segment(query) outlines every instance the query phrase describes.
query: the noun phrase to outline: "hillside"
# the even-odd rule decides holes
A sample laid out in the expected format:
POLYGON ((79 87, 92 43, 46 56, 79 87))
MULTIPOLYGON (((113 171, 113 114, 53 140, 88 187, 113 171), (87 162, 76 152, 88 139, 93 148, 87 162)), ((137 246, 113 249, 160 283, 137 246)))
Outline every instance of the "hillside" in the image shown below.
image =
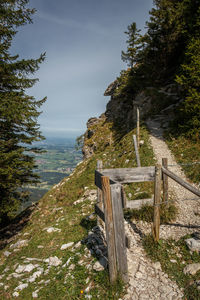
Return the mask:
MULTIPOLYGON (((94 184, 94 175, 97 159, 102 159, 104 166, 110 167, 125 166, 136 166, 132 138, 133 130, 123 136, 119 136, 118 132, 113 129, 113 123, 106 120, 104 115, 93 123, 89 128, 93 133, 91 137, 85 139, 85 146, 91 149, 94 144, 96 149, 94 154, 79 164, 72 175, 62 181, 48 192, 39 203, 26 211, 22 217, 18 217, 14 223, 0 231, 1 237, 1 290, 0 294, 2 299, 12 299, 16 297, 20 299, 31 299, 35 297, 42 299, 52 299, 56 297, 60 299, 98 298, 103 299, 118 299, 123 291, 121 283, 112 288, 109 283, 107 270, 103 270, 102 266, 97 263, 97 255, 88 249, 89 246, 85 239, 97 222, 95 216, 91 215, 94 210, 93 203, 96 199, 96 192, 94 184)), ((141 150, 142 163, 147 165, 146 156, 150 165, 153 163, 153 154, 148 142, 148 135, 145 127, 142 131, 142 137, 144 144, 141 150)))
MULTIPOLYGON (((137 166, 132 134, 136 134, 136 110, 140 110, 140 136, 139 151, 142 166, 155 166, 164 157, 168 158, 169 164, 168 168, 181 178, 199 189, 200 175, 200 141, 199 137, 200 121, 199 66, 200 40, 199 36, 200 18, 200 8, 199 1, 183 0, 179 1, 165 0, 154 0, 154 7, 150 12, 150 20, 146 23, 148 31, 142 36, 134 22, 127 28, 127 50, 122 52, 122 60, 127 63, 128 69, 122 71, 117 79, 107 87, 104 95, 110 97, 106 110, 99 118, 90 118, 87 123, 87 129, 84 135, 78 138, 79 146, 82 141, 84 160, 78 164, 72 174, 50 189, 38 203, 28 208, 13 220, 11 224, 0 230, 0 299, 7 299, 81 299, 108 299, 125 300, 162 299, 177 300, 181 299, 194 300, 200 299, 200 257, 199 206, 198 197, 194 197, 172 181, 169 181, 169 203, 160 204, 160 240, 155 242, 151 233, 155 206, 144 205, 139 209, 124 209, 125 229, 130 246, 127 251, 129 281, 125 285, 119 276, 115 285, 109 284, 107 246, 103 229, 97 225, 97 219, 93 209, 97 198, 97 190, 93 179, 98 160, 102 161, 104 168, 129 168, 137 166)), ((25 177, 23 170, 18 168, 15 159, 10 159, 9 151, 3 151, 2 162, 6 162, 4 189, 12 193, 2 195, 3 203, 1 211, 3 217, 12 208, 6 195, 12 196, 20 175, 22 185, 25 177), (11 162, 16 174, 10 190, 8 179, 13 175, 11 162)), ((124 185, 124 194, 129 201, 153 198, 154 182, 144 182, 124 185)), ((18 160, 21 164, 20 157, 31 163, 26 165, 32 177, 33 157, 23 157, 23 148, 18 146, 18 160)), ((9 111, 5 103, 3 109, 4 113, 15 111, 16 101, 9 111)), ((4 145, 7 149, 7 129, 4 129, 4 145)), ((44 59, 43 54, 36 62, 36 67, 44 59)), ((27 139, 22 135, 23 139, 18 141, 12 140, 17 145, 27 139)), ((45 99, 34 103, 39 107, 45 99)), ((34 130, 30 143, 36 139, 34 130)), ((11 156, 16 154, 11 146, 11 156)), ((12 137, 12 127, 9 133, 12 137)), ((10 198, 13 202, 18 199, 10 198)))
MULTIPOLYGON (((132 136, 135 132, 135 104, 139 99, 143 106, 143 111, 148 111, 144 106, 151 102, 150 95, 146 96, 144 92, 137 95, 134 101, 130 104, 113 94, 113 83, 106 91, 111 97, 105 113, 98 118, 91 118, 87 124, 88 128, 84 136, 84 143, 83 147, 84 159, 69 177, 64 179, 50 190, 35 206, 29 208, 10 225, 0 231, 1 240, 0 263, 0 293, 1 299, 30 299, 34 298, 45 299, 108 299, 137 299, 156 299, 161 299, 161 294, 166 299, 180 299, 184 292, 188 299, 198 299, 197 280, 199 276, 183 275, 183 269, 186 263, 199 262, 199 257, 194 253, 190 253, 184 241, 186 233, 191 233, 196 230, 181 230, 181 239, 171 240, 161 240, 158 246, 153 243, 149 235, 153 213, 152 208, 144 207, 138 211, 127 212, 125 226, 131 241, 131 248, 127 250, 130 280, 129 286, 124 286, 120 281, 114 286, 110 286, 107 267, 107 252, 104 238, 102 233, 96 225, 96 217, 93 212, 97 192, 94 183, 94 173, 98 159, 103 160, 103 166, 107 168, 128 167, 136 167, 136 159, 133 145, 132 136), (174 263, 175 259, 179 263, 178 255, 175 249, 179 249, 184 264, 174 263), (166 264, 165 258, 159 253, 167 253, 169 259, 166 264), (151 259, 147 258, 145 251, 150 255, 151 259), (193 296, 189 298, 191 287, 193 296), (187 284, 193 280, 192 286, 187 284), (152 287, 152 277, 155 285, 152 287), (186 290, 182 289, 185 284, 186 290)), ((142 120, 140 153, 142 166, 155 165, 156 161, 154 155, 149 133, 146 126, 142 120)), ((125 184, 126 197, 130 199, 147 198, 151 197, 153 193, 153 184, 149 183, 125 184)), ((165 223, 175 218, 174 206, 168 211, 162 210, 161 220, 165 223)), ((168 234, 163 234, 167 230, 163 224, 161 238, 171 237, 171 228, 169 227, 168 234)), ((163 121, 156 126, 167 126, 163 121)))

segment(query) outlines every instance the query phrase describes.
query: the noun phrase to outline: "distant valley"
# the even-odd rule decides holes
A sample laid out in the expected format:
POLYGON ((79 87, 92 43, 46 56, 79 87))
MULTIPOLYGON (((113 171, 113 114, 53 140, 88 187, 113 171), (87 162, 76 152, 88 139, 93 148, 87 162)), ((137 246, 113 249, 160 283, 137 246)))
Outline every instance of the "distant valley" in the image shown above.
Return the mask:
POLYGON ((45 153, 36 154, 30 153, 35 156, 35 159, 37 167, 36 173, 40 175, 40 183, 35 186, 33 185, 28 187, 27 189, 30 193, 30 198, 28 202, 22 203, 21 211, 28 206, 33 202, 37 201, 55 184, 59 182, 65 177, 69 176, 76 166, 82 159, 82 152, 75 149, 75 139, 50 138, 39 144, 35 144, 40 148, 45 150, 45 153))

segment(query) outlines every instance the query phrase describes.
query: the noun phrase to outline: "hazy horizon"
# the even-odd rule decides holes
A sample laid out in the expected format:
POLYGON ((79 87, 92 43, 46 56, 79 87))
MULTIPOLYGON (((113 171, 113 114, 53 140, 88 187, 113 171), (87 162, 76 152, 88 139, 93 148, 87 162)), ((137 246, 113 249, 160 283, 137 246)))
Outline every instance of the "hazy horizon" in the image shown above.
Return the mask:
POLYGON ((19 28, 17 33, 12 43, 11 51, 13 55, 18 54, 21 59, 37 58, 42 53, 46 52, 46 60, 41 65, 39 70, 34 77, 38 77, 39 81, 33 88, 28 90, 28 94, 33 95, 38 101, 47 95, 47 100, 41 108, 43 112, 38 118, 38 122, 41 126, 41 130, 45 136, 51 136, 55 134, 61 137, 68 135, 73 137, 78 136, 86 130, 86 126, 87 120, 91 117, 97 117, 104 112, 109 98, 104 96, 104 92, 110 83, 114 81, 122 69, 126 69, 127 65, 121 60, 121 51, 126 50, 127 46, 126 41, 127 37, 124 33, 132 22, 136 22, 139 29, 145 32, 145 23, 149 17, 148 13, 153 5, 153 0, 127 0, 123 1, 117 0, 104 0, 100 1, 94 0, 77 1, 61 0, 57 2, 53 0, 30 0, 29 6, 36 8, 36 12, 33 16, 33 24, 28 24, 19 28))
POLYGON ((75 139, 81 135, 84 134, 85 131, 84 130, 80 131, 82 130, 73 130, 75 131, 65 130, 67 131, 62 130, 62 131, 57 130, 55 131, 42 131, 43 136, 47 139, 54 138, 58 138, 65 139, 63 138, 75 139))

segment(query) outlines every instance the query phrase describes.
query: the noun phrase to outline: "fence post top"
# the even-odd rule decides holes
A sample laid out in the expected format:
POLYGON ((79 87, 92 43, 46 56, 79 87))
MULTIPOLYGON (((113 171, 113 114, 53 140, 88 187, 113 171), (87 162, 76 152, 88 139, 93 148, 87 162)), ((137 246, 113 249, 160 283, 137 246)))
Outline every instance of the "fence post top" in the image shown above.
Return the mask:
POLYGON ((113 183, 109 185, 111 186, 109 187, 114 188, 119 188, 117 187, 121 188, 123 186, 119 183, 113 183))
POLYGON ((103 167, 103 163, 102 160, 97 160, 97 168, 102 168, 103 167))
POLYGON ((157 169, 161 169, 161 164, 156 164, 155 167, 157 169))

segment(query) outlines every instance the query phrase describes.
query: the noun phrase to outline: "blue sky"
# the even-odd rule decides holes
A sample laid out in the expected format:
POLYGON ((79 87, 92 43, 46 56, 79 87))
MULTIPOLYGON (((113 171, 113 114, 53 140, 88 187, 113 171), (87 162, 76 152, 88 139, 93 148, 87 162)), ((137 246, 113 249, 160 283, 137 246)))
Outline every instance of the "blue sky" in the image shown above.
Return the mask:
POLYGON ((46 52, 46 59, 36 74, 40 81, 28 92, 39 100, 45 96, 48 98, 42 109, 43 112, 39 118, 41 129, 46 136, 77 136, 84 132, 86 128, 86 122, 90 117, 97 116, 104 112, 109 98, 102 96, 108 85, 118 76, 121 70, 126 68, 126 64, 121 61, 121 50, 126 50, 126 36, 124 32, 129 24, 133 22, 137 23, 138 28, 144 30, 145 23, 149 18, 148 13, 153 4, 153 0, 57 0, 30 0, 30 6, 36 8, 37 11, 33 18, 33 24, 28 25, 21 27, 12 44, 12 52, 19 54, 21 58, 37 58, 41 53, 46 52))

